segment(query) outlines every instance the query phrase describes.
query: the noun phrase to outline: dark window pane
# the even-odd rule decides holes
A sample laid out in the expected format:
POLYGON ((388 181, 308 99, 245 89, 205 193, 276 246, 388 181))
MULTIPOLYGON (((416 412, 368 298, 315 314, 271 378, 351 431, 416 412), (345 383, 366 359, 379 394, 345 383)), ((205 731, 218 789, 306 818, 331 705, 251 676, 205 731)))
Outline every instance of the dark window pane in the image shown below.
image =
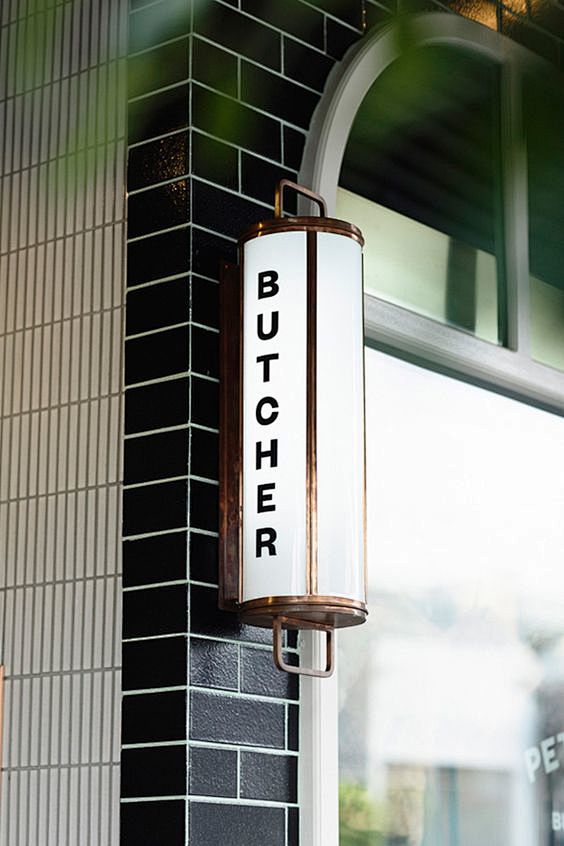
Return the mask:
POLYGON ((357 114, 347 144, 340 181, 339 215, 361 223, 366 238, 365 283, 369 292, 497 343, 503 335, 498 326, 498 280, 502 275, 496 256, 501 255, 499 186, 498 77, 496 68, 483 60, 446 47, 435 47, 408 52, 384 71, 372 85, 357 114))
POLYGON ((531 353, 537 360, 564 370, 564 112, 564 95, 561 78, 554 80, 546 76, 535 75, 527 80, 525 102, 525 119, 527 134, 528 162, 530 288, 531 316, 531 353))

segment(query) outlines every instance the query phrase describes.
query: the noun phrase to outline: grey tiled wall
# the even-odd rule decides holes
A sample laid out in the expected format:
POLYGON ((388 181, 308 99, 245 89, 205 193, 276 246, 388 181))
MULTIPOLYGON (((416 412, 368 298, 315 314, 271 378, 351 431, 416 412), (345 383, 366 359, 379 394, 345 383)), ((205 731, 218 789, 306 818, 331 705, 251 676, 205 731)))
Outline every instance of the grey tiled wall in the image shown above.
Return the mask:
POLYGON ((98 846, 118 843, 120 647, 120 525, 122 336, 124 259, 125 97, 123 46, 127 24, 127 4, 118 0, 71 2, 1 0, 0 11, 0 658, 6 672, 0 817, 0 846, 98 846))

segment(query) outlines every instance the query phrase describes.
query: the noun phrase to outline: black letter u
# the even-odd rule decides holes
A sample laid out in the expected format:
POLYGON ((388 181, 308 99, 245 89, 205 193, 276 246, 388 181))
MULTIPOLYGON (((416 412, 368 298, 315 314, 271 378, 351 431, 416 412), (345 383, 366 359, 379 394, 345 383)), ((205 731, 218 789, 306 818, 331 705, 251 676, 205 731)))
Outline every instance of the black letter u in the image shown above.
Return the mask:
POLYGON ((257 317, 257 333, 260 340, 268 340, 274 338, 278 332, 279 324, 279 314, 277 310, 271 313, 272 320, 271 323, 271 327, 269 331, 264 330, 264 314, 259 314, 257 317))

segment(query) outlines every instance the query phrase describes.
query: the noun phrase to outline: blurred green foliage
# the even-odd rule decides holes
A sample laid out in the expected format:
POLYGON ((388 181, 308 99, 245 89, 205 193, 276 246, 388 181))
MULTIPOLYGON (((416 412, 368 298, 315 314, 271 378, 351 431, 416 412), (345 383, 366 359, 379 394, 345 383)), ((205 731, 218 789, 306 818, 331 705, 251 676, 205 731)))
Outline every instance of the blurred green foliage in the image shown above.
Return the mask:
POLYGON ((342 781, 339 786, 340 846, 384 846, 385 842, 384 827, 384 819, 385 809, 380 805, 374 802, 365 788, 357 782, 347 781, 342 781))

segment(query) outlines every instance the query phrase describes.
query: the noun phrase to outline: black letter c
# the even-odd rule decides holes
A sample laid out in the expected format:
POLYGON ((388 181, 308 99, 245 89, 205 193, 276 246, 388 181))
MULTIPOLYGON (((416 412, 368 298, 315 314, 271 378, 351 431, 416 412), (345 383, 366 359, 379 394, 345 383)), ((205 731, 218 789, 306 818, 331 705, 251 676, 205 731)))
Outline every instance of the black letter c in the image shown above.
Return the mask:
POLYGON ((262 425, 267 425, 274 422, 278 416, 278 407, 278 403, 276 399, 272 397, 263 397, 258 403, 256 409, 256 418, 258 423, 262 425), (265 417, 262 410, 263 406, 269 404, 273 410, 269 416, 265 417))

